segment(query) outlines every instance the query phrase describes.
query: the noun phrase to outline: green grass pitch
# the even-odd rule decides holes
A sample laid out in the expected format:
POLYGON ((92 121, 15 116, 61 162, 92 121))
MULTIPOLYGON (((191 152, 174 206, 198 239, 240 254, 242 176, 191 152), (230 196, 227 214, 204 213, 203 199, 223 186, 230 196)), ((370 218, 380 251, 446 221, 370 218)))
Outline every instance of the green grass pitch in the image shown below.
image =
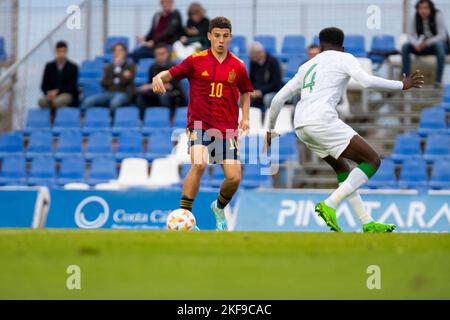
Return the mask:
POLYGON ((0 231, 0 299, 236 299, 450 299, 450 234, 411 234, 303 233, 207 232, 119 231, 49 230, 17 230, 5 229, 0 231), (78 265, 81 270, 81 290, 67 290, 66 281, 69 276, 66 272, 69 265, 78 265), (381 289, 368 290, 366 283, 368 278, 367 267, 374 264, 380 267, 381 289))

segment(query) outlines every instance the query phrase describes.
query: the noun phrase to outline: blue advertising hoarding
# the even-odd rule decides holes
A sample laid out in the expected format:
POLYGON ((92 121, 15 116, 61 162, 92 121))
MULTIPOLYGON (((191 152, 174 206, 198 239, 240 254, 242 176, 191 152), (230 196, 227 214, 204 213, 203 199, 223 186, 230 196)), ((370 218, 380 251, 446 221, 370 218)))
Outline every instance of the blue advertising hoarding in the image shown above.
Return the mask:
MULTIPOLYGON (((314 211, 315 204, 327 197, 329 193, 325 192, 290 190, 271 191, 257 190, 243 190, 234 215, 234 230, 249 231, 306 231, 313 232, 329 230, 314 211)), ((393 191, 389 192, 361 194, 363 199, 366 209, 376 221, 397 224, 396 231, 405 232, 450 232, 450 194, 407 194, 400 192, 393 191)), ((362 227, 360 222, 348 202, 344 201, 337 209, 338 223, 344 231, 361 231, 362 227)))
MULTIPOLYGON (((51 190, 51 204, 47 217, 45 227, 50 228, 117 229, 159 230, 165 228, 166 218, 171 211, 179 208, 180 191, 163 190, 155 191, 137 189, 135 190, 113 191, 87 190, 51 190)), ((198 227, 202 230, 210 230, 215 229, 215 222, 214 217, 210 210, 210 204, 217 196, 217 192, 200 192, 196 198, 193 209, 197 222, 198 227)))
POLYGON ((39 190, 35 188, 33 189, 27 189, 22 190, 12 189, 0 189, 0 201, 1 205, 0 212, 0 228, 29 228, 33 226, 39 190))

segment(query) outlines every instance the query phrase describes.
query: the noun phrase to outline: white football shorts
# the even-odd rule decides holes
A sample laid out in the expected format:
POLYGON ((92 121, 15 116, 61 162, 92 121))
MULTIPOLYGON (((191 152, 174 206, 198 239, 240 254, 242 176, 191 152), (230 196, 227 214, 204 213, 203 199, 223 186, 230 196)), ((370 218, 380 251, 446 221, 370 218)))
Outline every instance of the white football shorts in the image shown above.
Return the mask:
POLYGON ((324 158, 328 156, 331 156, 337 160, 349 144, 351 139, 358 133, 340 119, 336 119, 329 123, 305 125, 296 129, 296 133, 299 139, 312 151, 317 154, 320 158, 324 158))

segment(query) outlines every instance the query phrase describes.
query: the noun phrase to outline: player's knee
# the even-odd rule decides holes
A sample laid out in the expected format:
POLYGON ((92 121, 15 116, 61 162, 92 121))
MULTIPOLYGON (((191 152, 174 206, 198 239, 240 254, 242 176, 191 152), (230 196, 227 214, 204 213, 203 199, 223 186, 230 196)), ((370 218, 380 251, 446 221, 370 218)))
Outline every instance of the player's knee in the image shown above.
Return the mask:
POLYGON ((234 173, 234 174, 227 176, 226 179, 228 183, 233 185, 238 186, 240 184, 241 178, 241 174, 239 173, 234 173))
POLYGON ((377 154, 367 159, 368 160, 365 162, 369 163, 376 171, 380 167, 381 161, 380 156, 377 154))
POLYGON ((191 166, 191 170, 194 174, 199 175, 203 175, 204 171, 205 172, 207 165, 206 163, 202 162, 200 163, 193 163, 191 166))

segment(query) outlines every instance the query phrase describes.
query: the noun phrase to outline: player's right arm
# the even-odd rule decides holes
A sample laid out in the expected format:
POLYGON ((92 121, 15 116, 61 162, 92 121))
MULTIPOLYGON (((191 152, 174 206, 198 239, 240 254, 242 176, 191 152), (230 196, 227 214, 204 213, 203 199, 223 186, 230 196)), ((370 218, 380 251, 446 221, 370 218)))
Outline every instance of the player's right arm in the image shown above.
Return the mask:
POLYGON ((180 80, 189 76, 194 71, 193 58, 193 54, 180 63, 170 68, 169 70, 163 71, 156 75, 152 80, 153 92, 162 94, 166 92, 164 85, 164 83, 170 82, 173 79, 180 80))
POLYGON ((168 70, 166 70, 159 73, 155 76, 154 76, 152 80, 152 84, 153 92, 156 93, 162 94, 166 92, 166 90, 164 84, 170 82, 173 78, 171 74, 170 74, 168 70))
POLYGON ((285 103, 292 98, 295 94, 299 94, 301 92, 299 71, 293 78, 286 83, 283 87, 275 96, 272 100, 269 111, 269 130, 266 135, 266 143, 268 147, 270 147, 272 138, 278 135, 274 130, 275 128, 276 121, 281 110, 285 103))

